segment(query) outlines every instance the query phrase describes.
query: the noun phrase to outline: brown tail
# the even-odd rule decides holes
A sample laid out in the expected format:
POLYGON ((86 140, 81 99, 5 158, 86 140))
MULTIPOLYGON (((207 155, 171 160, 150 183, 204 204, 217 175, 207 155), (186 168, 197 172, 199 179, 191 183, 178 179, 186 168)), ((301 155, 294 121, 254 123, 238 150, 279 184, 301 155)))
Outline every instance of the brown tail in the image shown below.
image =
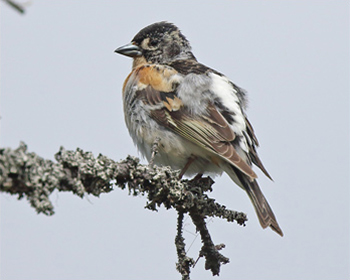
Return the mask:
POLYGON ((251 200, 257 214, 260 223, 263 228, 270 226, 272 230, 273 230, 280 235, 283 236, 283 232, 279 226, 274 214, 266 199, 261 190, 256 180, 253 181, 246 184, 245 189, 248 195, 251 200))
POLYGON ((243 174, 233 166, 229 166, 233 169, 227 172, 231 179, 246 191, 254 207, 258 217, 260 223, 263 228, 269 227, 281 236, 283 236, 283 232, 279 226, 275 216, 273 212, 261 190, 256 180, 251 181, 245 174, 243 174))

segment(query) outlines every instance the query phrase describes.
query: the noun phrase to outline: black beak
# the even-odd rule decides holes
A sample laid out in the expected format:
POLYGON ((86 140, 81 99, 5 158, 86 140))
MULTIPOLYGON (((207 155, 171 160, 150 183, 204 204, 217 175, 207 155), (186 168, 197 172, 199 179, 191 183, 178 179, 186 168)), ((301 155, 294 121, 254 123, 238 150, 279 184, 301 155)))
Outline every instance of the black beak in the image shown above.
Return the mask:
POLYGON ((129 44, 122 46, 116 49, 115 52, 126 56, 133 57, 137 57, 142 56, 142 52, 140 48, 132 43, 129 43, 129 44))

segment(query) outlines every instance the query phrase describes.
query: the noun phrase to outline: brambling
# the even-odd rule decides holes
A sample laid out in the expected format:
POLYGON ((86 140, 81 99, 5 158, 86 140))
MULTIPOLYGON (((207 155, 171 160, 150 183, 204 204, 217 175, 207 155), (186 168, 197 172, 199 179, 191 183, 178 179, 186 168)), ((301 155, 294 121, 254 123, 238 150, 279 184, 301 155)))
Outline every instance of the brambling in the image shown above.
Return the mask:
POLYGON ((246 191, 254 207, 262 227, 269 227, 283 237, 283 233, 273 213, 256 180, 257 176, 252 169, 252 163, 260 168, 267 177, 271 178, 258 156, 256 148, 259 144, 252 127, 245 113, 247 102, 246 92, 234 84, 224 75, 198 62, 191 50, 190 43, 174 24, 166 22, 158 22, 144 28, 132 39, 131 43, 118 48, 115 52, 133 58, 132 70, 126 79, 123 86, 123 102, 126 125, 133 140, 142 154, 150 161, 153 144, 157 138, 159 141, 158 154, 153 158, 155 165, 170 166, 174 169, 181 169, 180 178, 183 174, 200 176, 204 173, 211 175, 221 174, 225 171, 235 183, 246 191))

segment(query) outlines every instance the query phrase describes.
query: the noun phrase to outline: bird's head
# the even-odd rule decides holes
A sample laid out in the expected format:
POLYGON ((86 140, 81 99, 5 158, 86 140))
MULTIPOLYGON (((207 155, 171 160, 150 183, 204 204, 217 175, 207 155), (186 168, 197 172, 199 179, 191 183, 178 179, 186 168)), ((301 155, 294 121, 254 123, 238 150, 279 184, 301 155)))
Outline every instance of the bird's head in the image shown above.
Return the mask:
POLYGON ((144 61, 144 63, 155 63, 164 64, 181 59, 195 59, 191 51, 191 47, 189 42, 179 29, 174 24, 163 21, 148 26, 139 31, 129 44, 122 46, 115 50, 117 53, 131 57, 138 61, 144 61))

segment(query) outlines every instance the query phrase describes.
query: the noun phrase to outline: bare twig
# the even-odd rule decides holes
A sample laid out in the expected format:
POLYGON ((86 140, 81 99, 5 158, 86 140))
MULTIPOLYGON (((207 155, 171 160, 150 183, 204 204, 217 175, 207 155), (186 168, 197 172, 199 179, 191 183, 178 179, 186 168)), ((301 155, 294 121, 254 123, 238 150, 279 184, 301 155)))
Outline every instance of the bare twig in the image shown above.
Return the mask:
POLYGON ((17 11, 22 14, 26 13, 25 12, 24 6, 12 0, 2 0, 17 11))
POLYGON ((159 143, 161 139, 158 137, 156 137, 152 146, 152 151, 151 158, 149 162, 149 166, 152 167, 154 163, 154 159, 158 152, 158 149, 159 143))

